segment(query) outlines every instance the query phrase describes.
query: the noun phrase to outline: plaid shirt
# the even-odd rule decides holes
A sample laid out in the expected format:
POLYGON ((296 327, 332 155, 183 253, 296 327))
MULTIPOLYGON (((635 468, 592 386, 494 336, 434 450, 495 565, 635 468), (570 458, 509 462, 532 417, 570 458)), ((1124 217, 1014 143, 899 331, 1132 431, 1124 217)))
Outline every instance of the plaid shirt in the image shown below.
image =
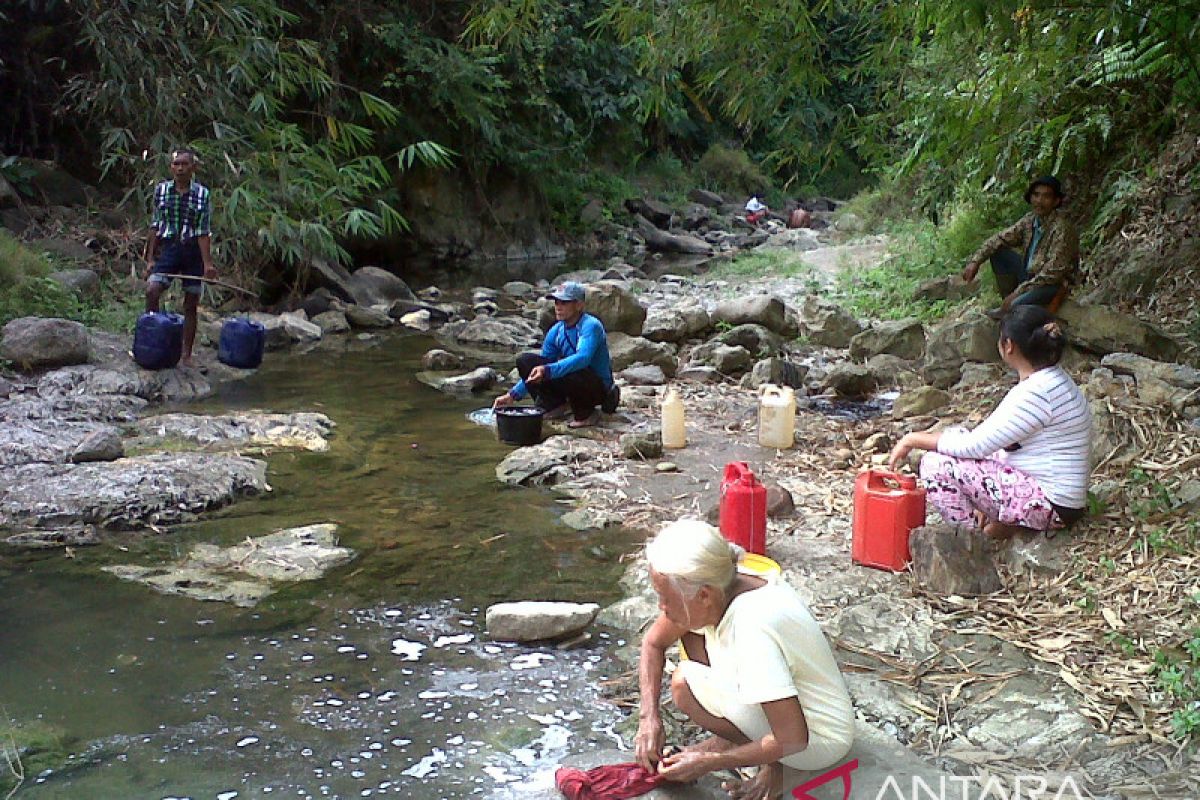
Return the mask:
POLYGON ((1057 208, 1041 221, 1041 234, 1031 255, 1029 250, 1034 238, 1034 222, 1037 215, 1031 212, 1009 228, 989 238, 970 260, 980 265, 1001 248, 1008 247, 1021 252, 1029 277, 1015 289, 1018 295, 1036 286, 1057 286, 1076 283, 1078 278, 1079 252, 1078 234, 1074 226, 1057 208))
POLYGON ((154 194, 152 221, 151 225, 159 238, 187 241, 197 237, 211 235, 211 217, 210 194, 208 188, 193 180, 187 192, 182 194, 178 192, 172 179, 157 184, 154 194))

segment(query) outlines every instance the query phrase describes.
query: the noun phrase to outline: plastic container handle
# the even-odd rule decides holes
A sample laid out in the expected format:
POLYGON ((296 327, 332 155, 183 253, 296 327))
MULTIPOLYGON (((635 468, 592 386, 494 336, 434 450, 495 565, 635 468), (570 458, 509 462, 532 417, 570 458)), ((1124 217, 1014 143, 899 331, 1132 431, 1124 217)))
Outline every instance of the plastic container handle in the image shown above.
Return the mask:
POLYGON ((761 396, 764 399, 771 397, 782 397, 783 393, 780 388, 772 384, 765 384, 762 389, 761 396))
POLYGON ((893 481, 903 489, 916 489, 916 479, 911 476, 905 475, 889 470, 878 470, 872 469, 868 471, 868 486, 875 488, 879 488, 884 486, 884 481, 889 480, 893 481))

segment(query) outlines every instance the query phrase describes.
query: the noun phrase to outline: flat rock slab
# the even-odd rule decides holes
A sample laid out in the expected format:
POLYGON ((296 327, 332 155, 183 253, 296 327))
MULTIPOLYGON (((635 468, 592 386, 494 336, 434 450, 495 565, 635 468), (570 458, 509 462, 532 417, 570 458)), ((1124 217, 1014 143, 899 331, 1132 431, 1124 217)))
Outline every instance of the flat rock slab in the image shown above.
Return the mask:
POLYGON ((273 591, 275 583, 314 580, 354 559, 354 551, 337 545, 336 525, 327 523, 277 531, 269 535, 224 548, 209 544, 197 544, 184 560, 173 566, 146 567, 135 565, 105 566, 106 571, 123 579, 142 583, 164 593, 179 595, 199 600, 228 602, 245 607, 252 606, 273 591))
POLYGON ((81 464, 34 464, 0 467, 0 526, 12 528, 15 532, 25 529, 57 530, 90 524, 116 529, 129 529, 180 522, 205 511, 228 505, 240 496, 266 492, 266 462, 238 456, 191 453, 172 453, 120 459, 116 461, 81 464))
POLYGON ((209 416, 180 413, 164 414, 142 419, 136 424, 140 435, 135 442, 138 447, 148 448, 170 440, 190 442, 206 449, 216 449, 251 446, 303 449, 322 453, 328 449, 328 439, 336 425, 328 416, 319 413, 303 412, 284 414, 248 412, 217 416, 209 416))
POLYGON ((558 434, 549 438, 537 445, 517 448, 496 467, 496 475, 501 482, 512 485, 550 485, 561 482, 572 477, 571 465, 577 462, 593 459, 609 452, 603 444, 582 438, 558 434))
POLYGON ((563 638, 583 631, 595 619, 600 607, 594 603, 581 604, 564 602, 520 601, 492 605, 486 611, 486 630, 493 639, 503 641, 530 642, 563 638))
MULTIPOLYGON (((119 446, 119 434, 115 428, 100 423, 41 420, 27 421, 17 424, 5 424, 0 427, 0 467, 39 463, 68 463, 85 443, 97 436, 116 437, 119 446)), ((98 458, 77 460, 106 460, 98 458)))

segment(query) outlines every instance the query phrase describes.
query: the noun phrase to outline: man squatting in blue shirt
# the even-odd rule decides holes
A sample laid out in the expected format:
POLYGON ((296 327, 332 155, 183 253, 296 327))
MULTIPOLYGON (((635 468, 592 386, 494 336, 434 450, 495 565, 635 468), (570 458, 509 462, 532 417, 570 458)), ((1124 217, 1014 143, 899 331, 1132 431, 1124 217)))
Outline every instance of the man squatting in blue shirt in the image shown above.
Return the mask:
POLYGON ((541 353, 524 353, 517 357, 517 367, 521 380, 510 390, 495 399, 493 408, 504 407, 530 394, 547 419, 563 418, 570 411, 573 417, 568 427, 579 428, 594 425, 599 419, 598 405, 611 414, 619 401, 612 373, 605 329, 600 319, 584 311, 586 291, 582 283, 565 282, 548 296, 554 300, 556 322, 546 334, 541 353))

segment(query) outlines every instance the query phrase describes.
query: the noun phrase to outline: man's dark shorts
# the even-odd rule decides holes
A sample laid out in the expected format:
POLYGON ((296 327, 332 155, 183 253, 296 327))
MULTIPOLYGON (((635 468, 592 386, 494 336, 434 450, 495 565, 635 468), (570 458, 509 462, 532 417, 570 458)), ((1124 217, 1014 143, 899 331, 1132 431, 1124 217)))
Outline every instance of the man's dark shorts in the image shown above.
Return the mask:
MULTIPOLYGON (((161 249, 154 265, 149 281, 169 287, 174 279, 165 276, 167 274, 203 276, 204 272, 203 261, 198 243, 194 238, 183 243, 170 240, 160 240, 161 249)), ((202 292, 202 284, 201 280, 182 279, 183 292, 199 296, 202 292)))

